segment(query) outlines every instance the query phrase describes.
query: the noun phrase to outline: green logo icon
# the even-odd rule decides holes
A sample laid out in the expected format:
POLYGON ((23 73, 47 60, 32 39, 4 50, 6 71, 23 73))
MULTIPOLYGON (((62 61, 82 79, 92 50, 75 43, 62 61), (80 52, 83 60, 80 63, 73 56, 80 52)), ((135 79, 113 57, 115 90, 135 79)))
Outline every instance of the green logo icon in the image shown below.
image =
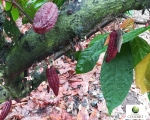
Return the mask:
POLYGON ((132 109, 133 114, 134 113, 138 113, 139 112, 139 108, 136 106, 135 105, 132 109))

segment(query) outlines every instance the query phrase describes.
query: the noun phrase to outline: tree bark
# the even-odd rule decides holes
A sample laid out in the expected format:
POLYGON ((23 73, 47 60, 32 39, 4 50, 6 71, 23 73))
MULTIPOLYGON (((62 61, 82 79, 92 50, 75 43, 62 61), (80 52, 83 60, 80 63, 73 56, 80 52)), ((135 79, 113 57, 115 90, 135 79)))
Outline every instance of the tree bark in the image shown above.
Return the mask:
MULTIPOLYGON (((32 90, 26 87, 23 87, 23 83, 22 80, 23 74, 22 72, 29 68, 34 62, 39 62, 43 59, 44 59, 48 56, 66 47, 70 42, 71 41, 73 41, 73 38, 77 37, 80 39, 84 39, 84 36, 86 36, 88 32, 92 29, 98 24, 104 20, 105 17, 110 18, 113 16, 115 17, 120 14, 125 12, 125 11, 134 9, 139 10, 150 4, 149 0, 138 1, 140 0, 81 0, 83 1, 77 4, 73 2, 70 2, 69 5, 64 5, 62 9, 60 11, 59 17, 55 26, 52 30, 45 34, 45 39, 41 39, 41 35, 35 33, 32 29, 30 30, 19 39, 15 44, 15 45, 9 48, 6 57, 5 62, 5 66, 4 66, 0 69, 5 72, 1 75, 5 80, 5 89, 6 89, 8 93, 7 97, 10 96, 14 98, 21 98, 23 97, 32 90)), ((34 80, 32 81, 32 85, 33 89, 37 87, 40 83, 46 79, 45 74, 46 73, 38 74, 36 71, 34 75, 34 80)), ((28 80, 25 84, 31 84, 28 80)))

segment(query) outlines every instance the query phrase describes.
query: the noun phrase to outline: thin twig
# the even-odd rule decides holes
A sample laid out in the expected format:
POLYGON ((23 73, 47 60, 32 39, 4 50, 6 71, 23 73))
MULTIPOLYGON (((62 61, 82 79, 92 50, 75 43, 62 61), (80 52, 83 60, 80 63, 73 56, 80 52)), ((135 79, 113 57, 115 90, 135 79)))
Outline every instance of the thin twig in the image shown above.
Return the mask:
POLYGON ((86 37, 87 39, 94 34, 99 31, 99 28, 103 29, 101 28, 103 28, 115 20, 116 19, 108 19, 110 20, 106 20, 97 26, 100 26, 98 27, 95 29, 94 29, 87 34, 86 37))
POLYGON ((55 53, 53 57, 54 61, 55 60, 63 55, 68 52, 71 48, 71 44, 69 44, 69 45, 64 48, 64 49, 60 51, 55 53))
POLYGON ((97 27, 101 33, 102 35, 104 32, 104 30, 99 26, 97 26, 97 27))
POLYGON ((33 21, 25 11, 20 7, 18 3, 17 3, 13 0, 12 1, 6 0, 5 1, 16 5, 19 10, 29 19, 32 24, 33 22, 33 21))

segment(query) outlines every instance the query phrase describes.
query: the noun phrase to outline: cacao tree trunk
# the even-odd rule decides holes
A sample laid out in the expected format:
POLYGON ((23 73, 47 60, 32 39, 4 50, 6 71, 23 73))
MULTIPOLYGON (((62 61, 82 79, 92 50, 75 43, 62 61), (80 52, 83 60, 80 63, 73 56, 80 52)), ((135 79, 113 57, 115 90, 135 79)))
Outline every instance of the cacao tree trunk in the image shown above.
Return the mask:
MULTIPOLYGON (((14 98, 21 98, 23 97, 32 90, 32 89, 25 87, 24 86, 21 78, 23 77, 23 71, 24 71, 30 67, 34 62, 38 62, 40 61, 49 55, 51 55, 56 52, 67 46, 73 39, 73 38, 77 37, 83 40, 85 35, 98 24, 104 20, 104 18, 111 18, 112 16, 116 16, 120 14, 125 12, 125 11, 134 9, 139 10, 150 4, 150 0, 141 0, 143 1, 135 0, 83 0, 77 5, 71 1, 69 5, 64 5, 62 9, 60 11, 59 17, 55 26, 51 31, 46 34, 45 35, 45 39, 41 39, 41 35, 35 33, 32 29, 30 30, 25 34, 17 41, 17 39, 15 45, 9 48, 8 49, 8 53, 7 51, 5 62, 5 66, 1 67, 0 68, 1 71, 3 71, 1 76, 0 77, 4 78, 5 84, 4 88, 7 92, 7 97, 10 96, 14 98), (69 9, 69 13, 68 15, 68 11, 69 9)), ((34 80, 29 82, 28 84, 32 84, 33 89, 37 87, 41 82, 45 80, 45 73, 39 74, 36 72, 34 75, 34 80)), ((24 82, 26 85, 27 86, 27 82, 24 82)))

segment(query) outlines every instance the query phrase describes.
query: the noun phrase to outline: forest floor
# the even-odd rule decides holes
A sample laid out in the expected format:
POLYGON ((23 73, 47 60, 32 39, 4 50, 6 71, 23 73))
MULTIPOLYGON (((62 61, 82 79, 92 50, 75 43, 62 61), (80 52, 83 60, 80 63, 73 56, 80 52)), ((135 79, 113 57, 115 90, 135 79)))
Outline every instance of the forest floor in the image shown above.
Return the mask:
MULTIPOLYGON (((59 75, 60 81, 59 94, 56 98, 51 89, 49 93, 47 93, 47 81, 42 82, 36 90, 32 91, 30 95, 22 99, 21 103, 17 103, 17 102, 13 100, 11 111, 5 120, 125 120, 126 112, 126 105, 146 105, 146 111, 147 115, 150 119, 150 104, 148 99, 147 94, 142 95, 139 89, 135 87, 134 81, 127 96, 121 105, 114 109, 111 116, 108 115, 108 111, 107 109, 105 100, 101 91, 101 86, 99 82, 99 76, 102 63, 104 55, 104 53, 102 53, 96 65, 93 70, 87 73, 83 74, 75 74, 75 66, 77 62, 72 60, 64 55, 55 61, 55 66, 59 69, 60 73, 59 75)), ((142 17, 141 12, 134 11, 133 17, 139 20, 148 20, 150 16, 145 13, 142 17)), ((140 35, 150 43, 150 32, 146 32, 140 35)), ((86 49, 86 47, 93 36, 88 40, 87 40, 82 43, 82 47, 86 49)), ((21 29, 24 33, 25 28, 21 29)), ((42 66, 40 70, 42 71, 42 66)), ((0 107, 3 105, 1 103, 0 107)))

